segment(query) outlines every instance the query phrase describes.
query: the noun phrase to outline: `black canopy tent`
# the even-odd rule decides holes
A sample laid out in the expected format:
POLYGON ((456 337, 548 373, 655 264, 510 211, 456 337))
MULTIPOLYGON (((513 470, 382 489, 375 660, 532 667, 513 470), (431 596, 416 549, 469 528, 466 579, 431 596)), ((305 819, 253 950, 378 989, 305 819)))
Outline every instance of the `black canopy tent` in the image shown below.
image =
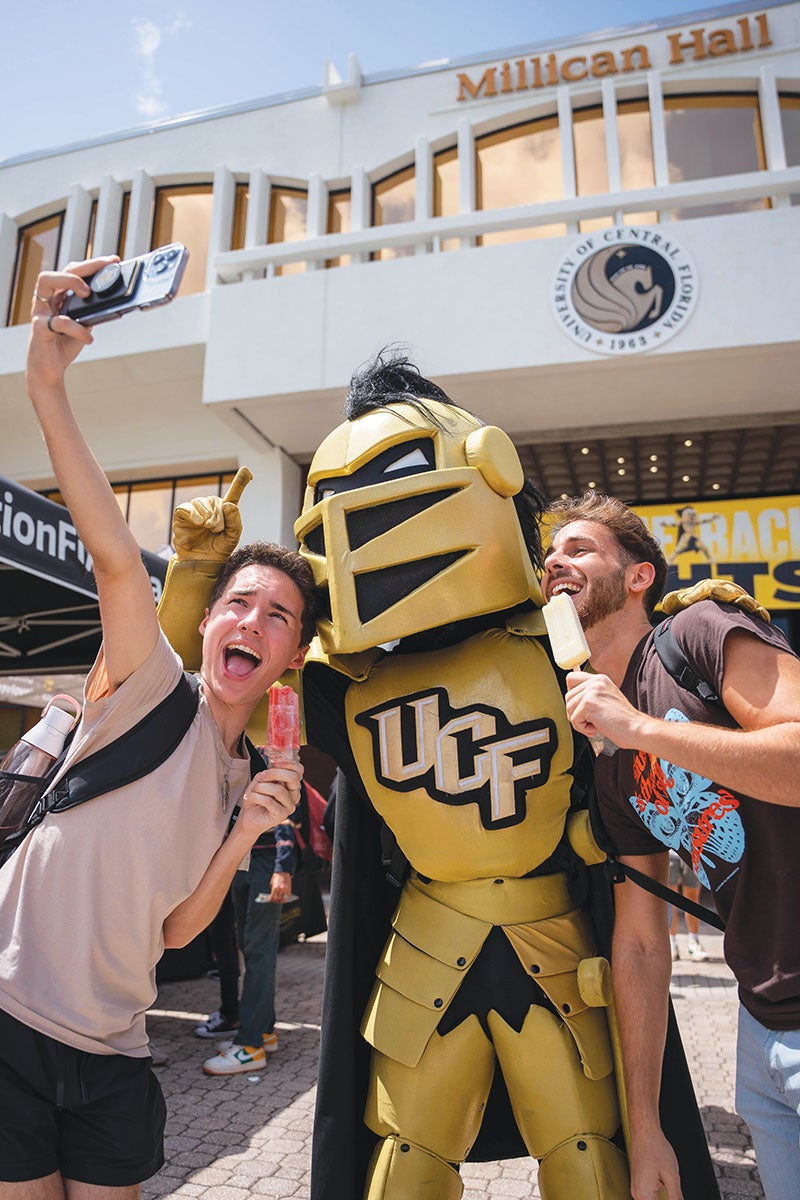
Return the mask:
MULTIPOLYGON (((81 672, 89 669, 100 645, 100 619, 90 557, 80 541, 66 509, 0 475, 0 675, 81 672)), ((166 572, 166 561, 144 550, 141 557, 150 576, 156 602, 160 596, 166 572)))

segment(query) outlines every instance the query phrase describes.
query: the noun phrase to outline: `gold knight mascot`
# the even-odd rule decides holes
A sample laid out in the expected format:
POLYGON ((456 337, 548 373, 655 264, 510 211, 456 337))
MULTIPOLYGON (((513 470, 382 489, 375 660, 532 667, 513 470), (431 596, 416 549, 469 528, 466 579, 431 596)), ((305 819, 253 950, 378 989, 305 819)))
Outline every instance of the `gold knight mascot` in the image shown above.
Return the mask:
MULTIPOLYGON (((352 379, 343 423, 322 442, 311 463, 303 512, 295 531, 322 593, 324 614, 299 686, 308 741, 336 759, 340 772, 312 1184, 314 1200, 458 1200, 463 1191, 459 1163, 531 1154, 539 1160, 539 1186, 543 1200, 626 1200, 630 1193, 607 1011, 609 987, 585 901, 585 860, 599 861, 586 832, 586 812, 570 812, 574 748, 559 679, 551 663, 538 607, 541 497, 527 480, 509 436, 457 407, 403 357, 382 355, 352 379)), ((202 592, 231 546, 216 551, 203 514, 189 511, 160 611, 167 633, 186 657, 186 631, 202 617, 202 592)), ((702 1178, 705 1143, 696 1126, 693 1170, 702 1178)), ((718 1194, 706 1160, 704 1190, 683 1194, 707 1200, 718 1194)))

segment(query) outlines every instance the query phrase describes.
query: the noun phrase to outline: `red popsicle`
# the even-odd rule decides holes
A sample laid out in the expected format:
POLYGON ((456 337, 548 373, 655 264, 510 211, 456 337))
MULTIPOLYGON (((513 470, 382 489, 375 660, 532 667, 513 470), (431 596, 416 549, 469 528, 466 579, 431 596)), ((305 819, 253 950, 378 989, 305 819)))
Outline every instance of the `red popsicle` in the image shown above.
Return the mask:
POLYGON ((269 702, 266 744, 267 754, 271 765, 280 761, 297 761, 299 757, 299 711, 297 694, 291 686, 273 685, 269 690, 269 702))

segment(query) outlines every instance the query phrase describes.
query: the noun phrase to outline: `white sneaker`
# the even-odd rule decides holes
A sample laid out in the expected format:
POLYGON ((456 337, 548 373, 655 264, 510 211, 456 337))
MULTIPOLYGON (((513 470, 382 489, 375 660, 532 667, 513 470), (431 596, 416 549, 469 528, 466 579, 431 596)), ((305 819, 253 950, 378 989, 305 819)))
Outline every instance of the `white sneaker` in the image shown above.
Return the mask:
POLYGON ((266 1065, 266 1055, 263 1047, 251 1047, 232 1044, 229 1048, 204 1062, 202 1068, 205 1073, 212 1075, 227 1075, 254 1071, 264 1069, 266 1065))
POLYGON ((670 937, 671 957, 673 961, 679 960, 679 950, 677 941, 676 937, 671 935, 670 937))
POLYGON ((702 946, 698 939, 689 939, 688 946, 688 957, 695 961, 708 961, 710 956, 702 946))

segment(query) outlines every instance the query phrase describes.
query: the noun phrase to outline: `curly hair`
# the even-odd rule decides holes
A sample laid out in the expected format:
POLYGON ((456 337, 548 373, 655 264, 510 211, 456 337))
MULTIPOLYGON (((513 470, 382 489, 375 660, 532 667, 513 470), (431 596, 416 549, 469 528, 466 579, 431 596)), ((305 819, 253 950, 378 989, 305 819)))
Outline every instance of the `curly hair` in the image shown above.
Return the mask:
POLYGON ((602 525, 614 536, 627 560, 634 563, 649 562, 655 567, 655 578, 644 597, 646 610, 651 616, 663 593, 667 574, 667 563, 659 542, 654 538, 643 521, 626 505, 614 497, 594 491, 587 491, 582 496, 554 502, 547 508, 549 533, 551 538, 566 526, 578 521, 588 521, 602 525))

